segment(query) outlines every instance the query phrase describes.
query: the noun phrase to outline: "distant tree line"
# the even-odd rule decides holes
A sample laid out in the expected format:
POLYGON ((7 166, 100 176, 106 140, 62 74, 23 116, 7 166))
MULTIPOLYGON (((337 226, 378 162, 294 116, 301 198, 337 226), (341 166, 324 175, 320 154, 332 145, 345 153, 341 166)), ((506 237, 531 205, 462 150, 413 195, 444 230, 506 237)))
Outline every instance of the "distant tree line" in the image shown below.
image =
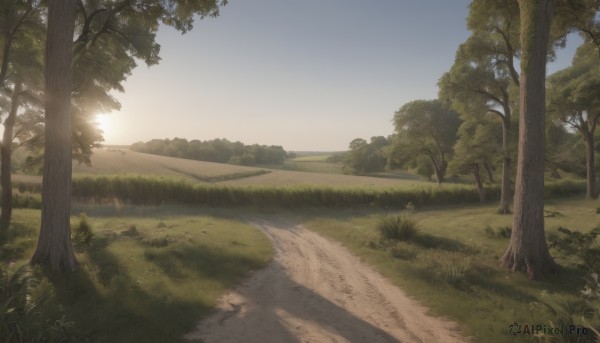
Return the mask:
POLYGON ((270 145, 272 146, 254 144, 250 145, 246 145, 238 141, 232 142, 226 139, 217 139, 204 141, 196 140, 189 140, 180 138, 172 139, 153 139, 147 142, 138 142, 133 144, 129 149, 138 152, 196 160, 220 163, 226 163, 240 165, 251 165, 282 164, 288 156, 285 150, 280 146, 270 145))

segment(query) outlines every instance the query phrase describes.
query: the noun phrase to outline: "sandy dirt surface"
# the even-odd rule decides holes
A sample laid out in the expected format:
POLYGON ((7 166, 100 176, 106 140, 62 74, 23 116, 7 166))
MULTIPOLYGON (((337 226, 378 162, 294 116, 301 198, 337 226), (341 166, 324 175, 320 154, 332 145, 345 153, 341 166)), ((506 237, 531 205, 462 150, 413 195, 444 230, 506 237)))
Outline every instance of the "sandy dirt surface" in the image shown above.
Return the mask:
POLYGON ((199 324, 196 330, 185 337, 189 339, 199 338, 207 342, 311 342, 463 342, 468 341, 459 334, 454 323, 426 315, 427 309, 406 296, 403 292, 337 243, 328 240, 311 231, 282 220, 260 220, 252 219, 251 222, 263 230, 272 240, 276 250, 275 258, 268 267, 257 272, 235 290, 230 291, 219 300, 217 312, 199 324))

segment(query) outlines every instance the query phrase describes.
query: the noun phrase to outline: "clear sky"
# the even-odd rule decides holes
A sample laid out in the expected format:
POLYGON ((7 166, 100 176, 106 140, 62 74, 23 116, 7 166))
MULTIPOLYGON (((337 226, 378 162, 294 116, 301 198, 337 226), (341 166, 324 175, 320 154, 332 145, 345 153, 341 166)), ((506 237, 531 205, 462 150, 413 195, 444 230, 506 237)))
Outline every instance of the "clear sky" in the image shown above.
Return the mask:
MULTIPOLYGON (((125 83, 125 93, 114 94, 123 105, 120 111, 111 113, 105 120, 105 144, 125 144, 157 138, 181 138, 207 140, 221 138, 252 144, 282 145, 288 151, 325 151, 346 150, 351 139, 393 134, 392 118, 395 111, 406 102, 418 99, 431 99, 437 96, 437 80, 452 65, 456 49, 469 35, 465 25, 470 1, 464 0, 231 0, 222 10, 220 17, 197 21, 193 30, 184 36, 166 26, 160 29, 157 39, 161 46, 161 63, 149 68, 141 63, 125 83)), ((572 52, 567 51, 560 54, 557 63, 563 67, 570 63, 572 52)))

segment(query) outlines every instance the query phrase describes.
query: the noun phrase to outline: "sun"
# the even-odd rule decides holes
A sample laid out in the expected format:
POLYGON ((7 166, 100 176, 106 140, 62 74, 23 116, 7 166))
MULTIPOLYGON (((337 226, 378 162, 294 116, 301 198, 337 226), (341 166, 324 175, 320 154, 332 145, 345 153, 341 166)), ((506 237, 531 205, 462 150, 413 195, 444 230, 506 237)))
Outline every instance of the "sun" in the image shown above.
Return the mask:
POLYGON ((100 114, 96 115, 96 119, 95 121, 97 125, 98 128, 105 134, 109 133, 111 120, 110 115, 102 113, 104 114, 100 114))

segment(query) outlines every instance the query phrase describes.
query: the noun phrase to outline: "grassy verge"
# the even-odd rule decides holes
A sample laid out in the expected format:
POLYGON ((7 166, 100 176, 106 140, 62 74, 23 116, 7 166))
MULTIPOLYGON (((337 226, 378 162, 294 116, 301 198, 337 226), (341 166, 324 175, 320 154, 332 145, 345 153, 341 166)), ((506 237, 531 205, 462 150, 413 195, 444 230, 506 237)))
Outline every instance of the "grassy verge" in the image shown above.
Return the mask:
MULTIPOLYGON (((32 292, 33 296, 44 294, 43 306, 39 306, 44 323, 31 323, 22 320, 23 325, 35 325, 38 334, 42 327, 46 334, 52 336, 52 332, 59 331, 54 337, 84 342, 184 342, 182 336, 193 329, 198 320, 210 313, 218 296, 238 282, 251 271, 264 267, 272 256, 272 248, 267 238, 254 228, 238 221, 220 218, 217 214, 191 214, 175 216, 144 213, 144 217, 130 216, 96 216, 84 220, 92 227, 89 235, 85 229, 79 230, 81 219, 76 217, 72 219, 76 252, 80 267, 76 272, 56 275, 37 270, 36 274, 41 281, 32 292)), ((10 276, 31 256, 36 241, 39 222, 39 210, 16 210, 7 243, 0 247, 0 257, 4 268, 8 268, 10 276)), ((37 341, 30 337, 24 341, 37 341)))
MULTIPOLYGON (((305 223, 305 227, 341 242, 357 255, 363 258, 405 291, 433 310, 433 314, 447 317, 460 323, 465 335, 474 337, 473 342, 494 342, 535 341, 535 336, 515 336, 508 334, 509 325, 514 322, 549 326, 558 322, 558 315, 539 304, 549 297, 560 304, 578 298, 584 286, 583 278, 586 273, 571 258, 556 259, 563 267, 559 274, 549 276, 543 282, 529 282, 522 273, 512 273, 499 267, 498 261, 508 244, 508 238, 502 234, 504 227, 511 225, 512 217, 495 214, 493 206, 441 207, 418 210, 409 217, 417 222, 419 230, 416 236, 406 241, 392 242, 383 242, 376 228, 382 214, 339 215, 315 215, 305 223)), ((597 203, 580 200, 554 200, 547 204, 546 228, 549 234, 556 233, 559 226, 565 226, 574 230, 588 231, 598 224, 600 216, 596 212, 597 203)), ((545 337, 542 341, 563 341, 564 337, 545 337)), ((552 255, 558 256, 557 251, 551 250, 552 255)))

